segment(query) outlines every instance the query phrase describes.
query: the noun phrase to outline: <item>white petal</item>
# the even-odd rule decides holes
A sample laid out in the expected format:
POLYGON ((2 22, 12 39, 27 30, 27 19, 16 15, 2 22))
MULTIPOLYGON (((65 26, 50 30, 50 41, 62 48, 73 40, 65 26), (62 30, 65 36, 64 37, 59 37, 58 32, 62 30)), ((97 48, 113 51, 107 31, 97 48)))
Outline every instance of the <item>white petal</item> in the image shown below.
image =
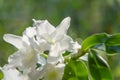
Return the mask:
POLYGON ((47 51, 45 50, 50 50, 50 46, 51 47, 49 43, 46 41, 42 39, 39 40, 38 50, 40 50, 42 52, 47 51))
POLYGON ((63 70, 63 69, 65 66, 65 64, 61 63, 57 65, 56 64, 56 68, 59 68, 63 70))
POLYGON ((70 25, 70 19, 71 21, 70 17, 65 18, 63 21, 62 21, 58 27, 56 27, 56 30, 61 33, 63 34, 67 34, 66 33, 70 25))
POLYGON ((64 60, 63 56, 62 55, 63 51, 64 52, 59 43, 56 43, 58 44, 54 44, 57 46, 52 46, 52 47, 49 53, 47 60, 47 62, 53 64, 57 64, 59 62, 63 62, 64 60))
POLYGON ((59 54, 61 49, 59 42, 57 45, 57 43, 55 44, 51 47, 51 51, 50 51, 49 55, 52 56, 56 57, 60 55, 59 54))
POLYGON ((19 65, 20 66, 22 66, 21 59, 20 57, 22 57, 21 54, 22 54, 21 51, 18 51, 13 54, 9 56, 8 61, 11 67, 15 67, 19 65))
POLYGON ((11 34, 5 34, 3 38, 4 38, 5 41, 13 45, 17 48, 19 49, 23 48, 22 42, 22 38, 19 36, 18 36, 11 34))
POLYGON ((40 76, 40 71, 35 69, 33 69, 28 75, 30 79, 31 80, 39 80, 40 76))
POLYGON ((2 71, 4 75, 3 79, 1 80, 30 80, 27 75, 24 75, 19 72, 19 71, 14 68, 9 68, 6 64, 2 69, 2 71))
POLYGON ((31 68, 35 68, 36 66, 38 55, 30 48, 26 49, 23 49, 18 51, 9 57, 8 61, 12 68, 13 67, 18 67, 19 69, 24 71, 24 73, 28 73, 31 68))
POLYGON ((74 53, 78 53, 78 51, 81 47, 82 46, 77 43, 79 42, 73 42, 71 48, 72 46, 71 52, 74 53))
POLYGON ((58 27, 56 27, 56 30, 50 35, 52 36, 54 41, 60 41, 64 36, 67 32, 68 29, 70 25, 70 17, 65 18, 63 21, 62 21, 58 27))
POLYGON ((43 72, 42 70, 43 74, 42 72, 41 74, 43 78, 43 80, 62 80, 62 78, 64 71, 64 66, 59 67, 54 64, 49 64, 48 62, 44 67, 43 72))
POLYGON ((52 41, 56 43, 57 42, 61 41, 63 39, 64 35, 63 33, 57 32, 58 33, 55 32, 51 34, 51 37, 52 41))
POLYGON ((58 57, 49 56, 47 60, 47 62, 53 64, 57 64, 58 60, 59 62, 60 57, 56 56, 58 57))
POLYGON ((50 35, 46 33, 45 33, 41 35, 41 39, 47 40, 45 41, 51 44, 53 44, 54 43, 50 35))
POLYGON ((23 34, 31 38, 32 36, 33 38, 35 34, 36 36, 36 32, 35 28, 37 27, 30 27, 26 28, 26 29, 23 34))
POLYGON ((72 38, 66 35, 65 35, 63 39, 60 41, 61 51, 65 51, 66 50, 70 51, 72 48, 71 49, 72 45, 72 41, 73 42, 72 38))
POLYGON ((30 46, 29 38, 25 35, 23 34, 22 40, 23 42, 23 46, 24 48, 30 46))
POLYGON ((41 34, 46 33, 51 34, 55 29, 55 27, 50 24, 47 20, 38 20, 37 22, 36 20, 33 26, 35 26, 37 28, 37 32, 39 35, 43 35, 41 34))
POLYGON ((62 79, 64 72, 65 64, 61 64, 61 63, 57 65, 56 68, 57 72, 59 73, 58 80, 62 80, 62 79))

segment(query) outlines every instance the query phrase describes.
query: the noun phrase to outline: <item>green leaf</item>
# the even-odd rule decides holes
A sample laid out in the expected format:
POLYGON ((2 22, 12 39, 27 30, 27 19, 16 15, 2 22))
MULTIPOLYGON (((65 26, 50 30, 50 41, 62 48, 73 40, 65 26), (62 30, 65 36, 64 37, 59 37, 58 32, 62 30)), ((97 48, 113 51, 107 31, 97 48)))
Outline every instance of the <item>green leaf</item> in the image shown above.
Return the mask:
POLYGON ((120 53, 120 46, 106 46, 106 52, 110 54, 116 53, 120 53))
POLYGON ((88 49, 98 44, 105 43, 108 38, 108 34, 104 33, 97 33, 99 34, 95 34, 85 39, 82 43, 82 50, 86 51, 88 49))
POLYGON ((115 34, 111 36, 110 36, 108 40, 107 40, 105 44, 106 46, 106 52, 111 53, 120 53, 120 34, 115 34))
POLYGON ((111 72, 109 66, 105 60, 99 55, 98 54, 95 50, 90 50, 90 52, 88 56, 88 62, 89 68, 91 75, 92 76, 94 80, 113 80, 111 72))
POLYGON ((109 37, 106 42, 106 45, 109 46, 120 46, 120 33, 118 34, 114 34, 110 36, 109 37))
POLYGON ((91 48, 93 49, 97 49, 103 51, 105 52, 103 53, 106 53, 110 55, 116 53, 120 53, 120 46, 112 46, 108 45, 110 46, 104 44, 101 44, 97 45, 91 48))
POLYGON ((61 80, 88 80, 88 73, 85 63, 82 61, 80 61, 70 60, 66 66, 64 72, 63 79, 61 80))
POLYGON ((99 34, 95 34, 85 39, 82 43, 82 50, 85 51, 86 51, 90 48, 94 48, 99 49, 111 54, 112 52, 112 54, 115 53, 120 53, 120 34, 115 34, 111 35, 104 33, 97 33, 99 34))

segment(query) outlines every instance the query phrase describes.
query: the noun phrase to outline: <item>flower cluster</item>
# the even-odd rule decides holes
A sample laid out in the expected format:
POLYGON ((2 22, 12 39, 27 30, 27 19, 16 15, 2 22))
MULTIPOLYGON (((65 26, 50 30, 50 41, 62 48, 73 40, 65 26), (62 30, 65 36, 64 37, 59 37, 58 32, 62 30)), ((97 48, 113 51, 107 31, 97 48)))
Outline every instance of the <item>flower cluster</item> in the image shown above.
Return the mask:
POLYGON ((63 52, 64 54, 67 50, 68 51, 75 54, 76 53, 77 53, 79 48, 81 47, 78 43, 73 41, 73 39, 69 36, 67 35, 67 31, 69 27, 70 23, 70 17, 66 17, 57 27, 55 27, 52 25, 46 20, 37 20, 33 19, 34 23, 32 27, 28 27, 23 33, 23 36, 18 36, 11 34, 5 34, 4 36, 4 40, 9 43, 15 46, 18 50, 13 54, 9 56, 8 60, 8 64, 7 64, 0 68, 1 71, 3 72, 4 76, 2 80, 61 80, 64 73, 64 70, 65 66, 63 52))

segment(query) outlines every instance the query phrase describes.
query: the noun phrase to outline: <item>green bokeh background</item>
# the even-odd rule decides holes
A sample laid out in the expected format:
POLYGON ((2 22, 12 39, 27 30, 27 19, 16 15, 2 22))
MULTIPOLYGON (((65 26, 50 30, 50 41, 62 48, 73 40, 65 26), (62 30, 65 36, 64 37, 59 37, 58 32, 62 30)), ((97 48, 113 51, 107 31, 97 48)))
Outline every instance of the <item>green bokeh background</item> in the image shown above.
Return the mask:
MULTIPOLYGON (((3 35, 7 33, 15 34, 18 35, 22 35, 22 33, 25 29, 27 27, 32 26, 33 21, 32 20, 33 18, 37 20, 40 19, 46 19, 52 24, 56 26, 60 23, 62 19, 68 16, 72 17, 71 18, 71 25, 69 29, 68 33, 73 39, 78 41, 80 44, 81 40, 81 39, 85 39, 88 36, 95 33, 104 32, 111 34, 114 33, 119 33, 120 31, 120 0, 0 0, 0 66, 2 66, 7 63, 7 59, 9 55, 14 53, 17 49, 13 46, 7 43, 3 40, 3 35)), ((112 69, 113 76, 114 76, 116 80, 120 80, 120 54, 116 55, 112 56, 114 57, 109 57, 109 61, 108 61, 112 69)))

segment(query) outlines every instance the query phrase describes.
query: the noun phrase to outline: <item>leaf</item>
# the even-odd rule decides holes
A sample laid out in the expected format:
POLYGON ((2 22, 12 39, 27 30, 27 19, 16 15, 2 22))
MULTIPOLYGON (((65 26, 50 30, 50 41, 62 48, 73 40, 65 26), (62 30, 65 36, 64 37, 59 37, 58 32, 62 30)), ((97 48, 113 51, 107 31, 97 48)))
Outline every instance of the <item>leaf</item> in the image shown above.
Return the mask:
POLYGON ((107 40, 105 44, 106 46, 106 52, 111 53, 120 53, 120 34, 115 34, 111 36, 110 36, 108 40, 107 40))
POLYGON ((88 73, 85 63, 82 61, 80 61, 70 60, 68 64, 67 64, 65 68, 64 73, 62 80, 88 80, 88 73))
POLYGON ((108 34, 104 33, 97 33, 99 34, 95 34, 85 39, 82 43, 82 50, 84 50, 85 51, 91 47, 92 47, 98 44, 105 43, 108 37, 108 34))
POLYGON ((106 52, 110 54, 116 53, 120 53, 120 46, 106 46, 106 52))
POLYGON ((82 50, 85 51, 89 49, 90 48, 94 48, 102 50, 108 53, 108 54, 119 53, 120 53, 120 34, 115 34, 111 35, 104 33, 97 33, 99 34, 95 34, 89 37, 82 42, 82 50))
POLYGON ((94 80, 113 80, 111 72, 109 66, 105 60, 100 56, 98 54, 95 50, 90 50, 90 52, 88 56, 88 62, 89 68, 91 75, 92 76, 94 80))
POLYGON ((110 46, 103 44, 99 44, 91 48, 93 49, 97 49, 103 51, 105 52, 103 53, 107 53, 109 55, 117 53, 120 53, 120 46, 112 46, 108 45, 110 46))
POLYGON ((120 46, 120 33, 118 34, 114 34, 110 36, 109 37, 106 42, 106 45, 109 46, 120 46))

